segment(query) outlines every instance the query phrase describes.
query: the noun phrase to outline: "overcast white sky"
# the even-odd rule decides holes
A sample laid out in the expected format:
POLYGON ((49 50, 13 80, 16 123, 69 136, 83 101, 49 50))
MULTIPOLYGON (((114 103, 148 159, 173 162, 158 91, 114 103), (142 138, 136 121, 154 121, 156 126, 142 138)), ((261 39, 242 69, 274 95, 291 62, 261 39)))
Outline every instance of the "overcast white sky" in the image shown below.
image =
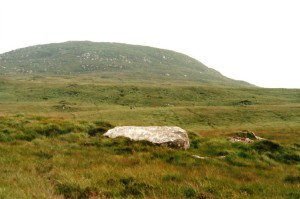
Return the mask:
POLYGON ((73 40, 86 40, 102 42, 116 42, 145 45, 173 50, 192 56, 206 65, 219 71, 227 77, 244 80, 262 87, 275 87, 300 88, 300 24, 300 0, 294 0, 0 0, 0 53, 27 46, 73 40))

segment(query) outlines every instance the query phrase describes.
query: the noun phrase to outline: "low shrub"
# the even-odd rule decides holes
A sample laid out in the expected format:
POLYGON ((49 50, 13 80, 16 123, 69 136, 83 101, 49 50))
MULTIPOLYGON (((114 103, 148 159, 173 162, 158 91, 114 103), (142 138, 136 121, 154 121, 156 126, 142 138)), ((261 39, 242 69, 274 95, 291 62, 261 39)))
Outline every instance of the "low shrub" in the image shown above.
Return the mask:
POLYGON ((32 134, 28 134, 22 133, 23 134, 16 135, 14 138, 18 140, 32 141, 33 140, 36 138, 36 135, 32 134))
POLYGON ((277 143, 267 140, 264 140, 257 142, 252 145, 252 148, 258 151, 259 152, 274 152, 279 151, 283 149, 282 146, 277 143))
POLYGON ((93 188, 90 187, 82 188, 77 184, 73 183, 59 183, 61 184, 57 184, 55 188, 57 193, 62 195, 66 198, 84 199, 90 198, 91 195, 97 195, 97 190, 93 188))
POLYGON ((255 160, 255 157, 251 154, 248 152, 242 151, 238 153, 238 156, 242 158, 251 160, 255 160))
POLYGON ((132 196, 136 196, 134 197, 140 196, 146 193, 147 193, 153 189, 153 186, 147 184, 143 182, 140 182, 135 179, 132 177, 124 177, 126 178, 121 178, 119 181, 124 187, 123 191, 121 193, 122 196, 126 197, 131 195, 132 196))
POLYGON ((163 176, 162 179, 164 181, 170 181, 177 182, 182 181, 182 177, 176 174, 167 174, 163 176))
POLYGON ((45 125, 41 125, 34 129, 38 134, 48 137, 51 137, 66 134, 72 132, 74 129, 75 128, 71 125, 67 125, 65 124, 64 126, 51 123, 45 125))
POLYGON ((278 154, 277 157, 276 155, 274 159, 281 162, 288 164, 295 164, 300 163, 300 156, 292 152, 284 152, 286 153, 278 154))
POLYGON ((195 139, 191 140, 190 144, 190 148, 194 149, 198 149, 199 147, 199 145, 201 141, 200 139, 195 139))
POLYGON ((289 175, 284 178, 284 182, 295 184, 293 183, 300 183, 300 176, 295 176, 289 175))
POLYGON ((300 193, 298 192, 290 192, 289 194, 288 192, 287 198, 292 199, 299 199, 300 197, 300 193))
POLYGON ((299 143, 296 143, 293 145, 297 147, 300 148, 300 144, 299 143))
POLYGON ((100 126, 98 126, 89 130, 88 131, 88 135, 93 136, 95 136, 99 134, 101 135, 108 131, 109 129, 106 127, 100 126))
POLYGON ((8 142, 12 140, 10 137, 5 135, 6 134, 0 133, 0 142, 8 142))
POLYGON ((110 122, 100 121, 95 121, 94 123, 95 125, 109 128, 113 128, 115 126, 109 123, 110 122))
POLYGON ((236 133, 235 135, 239 137, 252 139, 255 140, 256 140, 255 134, 252 132, 245 130, 244 131, 236 133))
POLYGON ((187 186, 188 187, 183 187, 182 190, 183 193, 186 198, 197 198, 197 192, 193 187, 187 186))

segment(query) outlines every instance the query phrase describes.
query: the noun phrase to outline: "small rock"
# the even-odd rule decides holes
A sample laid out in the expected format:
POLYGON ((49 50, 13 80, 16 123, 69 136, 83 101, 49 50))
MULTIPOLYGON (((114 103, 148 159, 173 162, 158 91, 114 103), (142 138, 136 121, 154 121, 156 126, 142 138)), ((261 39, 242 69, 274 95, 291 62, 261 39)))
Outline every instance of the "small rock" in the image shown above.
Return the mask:
POLYGON ((197 159, 207 159, 207 157, 204 157, 196 155, 190 155, 193 157, 197 159))
POLYGON ((231 137, 230 136, 229 141, 234 143, 234 142, 249 143, 253 143, 254 141, 253 140, 249 138, 239 137, 231 137))
POLYGON ((258 136, 256 136, 254 132, 248 131, 246 130, 235 134, 237 136, 231 137, 230 136, 229 141, 234 142, 251 143, 253 143, 255 139, 256 140, 263 140, 265 139, 258 136))

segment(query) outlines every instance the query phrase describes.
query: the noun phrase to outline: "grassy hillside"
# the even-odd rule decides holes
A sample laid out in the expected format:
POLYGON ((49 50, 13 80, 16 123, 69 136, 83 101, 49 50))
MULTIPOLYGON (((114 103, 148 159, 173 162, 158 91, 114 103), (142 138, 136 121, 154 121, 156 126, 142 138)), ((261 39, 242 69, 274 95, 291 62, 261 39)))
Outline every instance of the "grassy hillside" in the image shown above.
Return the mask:
POLYGON ((26 48, 0 55, 0 198, 300 198, 300 89, 265 89, 228 79, 217 72, 204 66, 196 60, 175 52, 145 47, 116 44, 84 42, 69 42, 60 44, 51 44, 26 48), (191 146, 187 151, 171 149, 146 142, 135 142, 124 138, 112 139, 101 136, 105 131, 117 125, 176 125, 188 130, 191 146), (243 135, 241 131, 253 131, 263 139, 250 144, 229 142, 230 137, 243 135))
POLYGON ((113 43, 99 43, 84 41, 70 42, 42 45, 34 46, 16 50, 0 55, 0 74, 19 74, 44 75, 70 75, 89 74, 93 73, 96 76, 104 78, 119 78, 124 80, 141 79, 152 81, 160 79, 164 79, 168 81, 191 81, 203 83, 210 83, 244 85, 250 85, 244 82, 235 81, 223 76, 218 72, 205 66, 197 60, 182 54, 173 51, 141 46, 113 43))
POLYGON ((185 86, 180 83, 162 81, 157 83, 139 82, 126 82, 112 78, 103 78, 82 75, 77 77, 1 76, 0 87, 0 198, 186 198, 300 198, 300 176, 300 90, 280 89, 243 88, 224 86, 211 86, 189 82, 185 86), (187 151, 176 150, 158 146, 145 142, 135 142, 125 139, 110 139, 102 136, 103 131, 117 125, 178 125, 188 130, 191 146, 187 151), (254 131, 258 136, 268 139, 251 144, 231 143, 228 138, 243 130, 254 131), (203 159, 195 158, 195 154, 203 159))

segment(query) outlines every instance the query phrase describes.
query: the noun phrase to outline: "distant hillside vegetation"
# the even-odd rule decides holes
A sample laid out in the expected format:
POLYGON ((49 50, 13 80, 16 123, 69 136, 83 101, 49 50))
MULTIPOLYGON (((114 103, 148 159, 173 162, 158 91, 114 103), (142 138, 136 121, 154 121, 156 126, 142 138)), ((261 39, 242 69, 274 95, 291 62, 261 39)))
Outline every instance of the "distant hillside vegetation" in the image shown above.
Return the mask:
POLYGON ((197 60, 183 54, 168 50, 142 46, 116 43, 100 43, 85 41, 69 41, 69 42, 40 45, 14 50, 0 55, 0 74, 4 75, 21 74, 43 75, 44 76, 92 74, 104 78, 117 77, 121 78, 150 79, 154 80, 163 79, 173 81, 194 81, 202 83, 208 83, 228 85, 250 85, 245 82, 232 80, 222 75, 217 71, 207 67, 197 60))

